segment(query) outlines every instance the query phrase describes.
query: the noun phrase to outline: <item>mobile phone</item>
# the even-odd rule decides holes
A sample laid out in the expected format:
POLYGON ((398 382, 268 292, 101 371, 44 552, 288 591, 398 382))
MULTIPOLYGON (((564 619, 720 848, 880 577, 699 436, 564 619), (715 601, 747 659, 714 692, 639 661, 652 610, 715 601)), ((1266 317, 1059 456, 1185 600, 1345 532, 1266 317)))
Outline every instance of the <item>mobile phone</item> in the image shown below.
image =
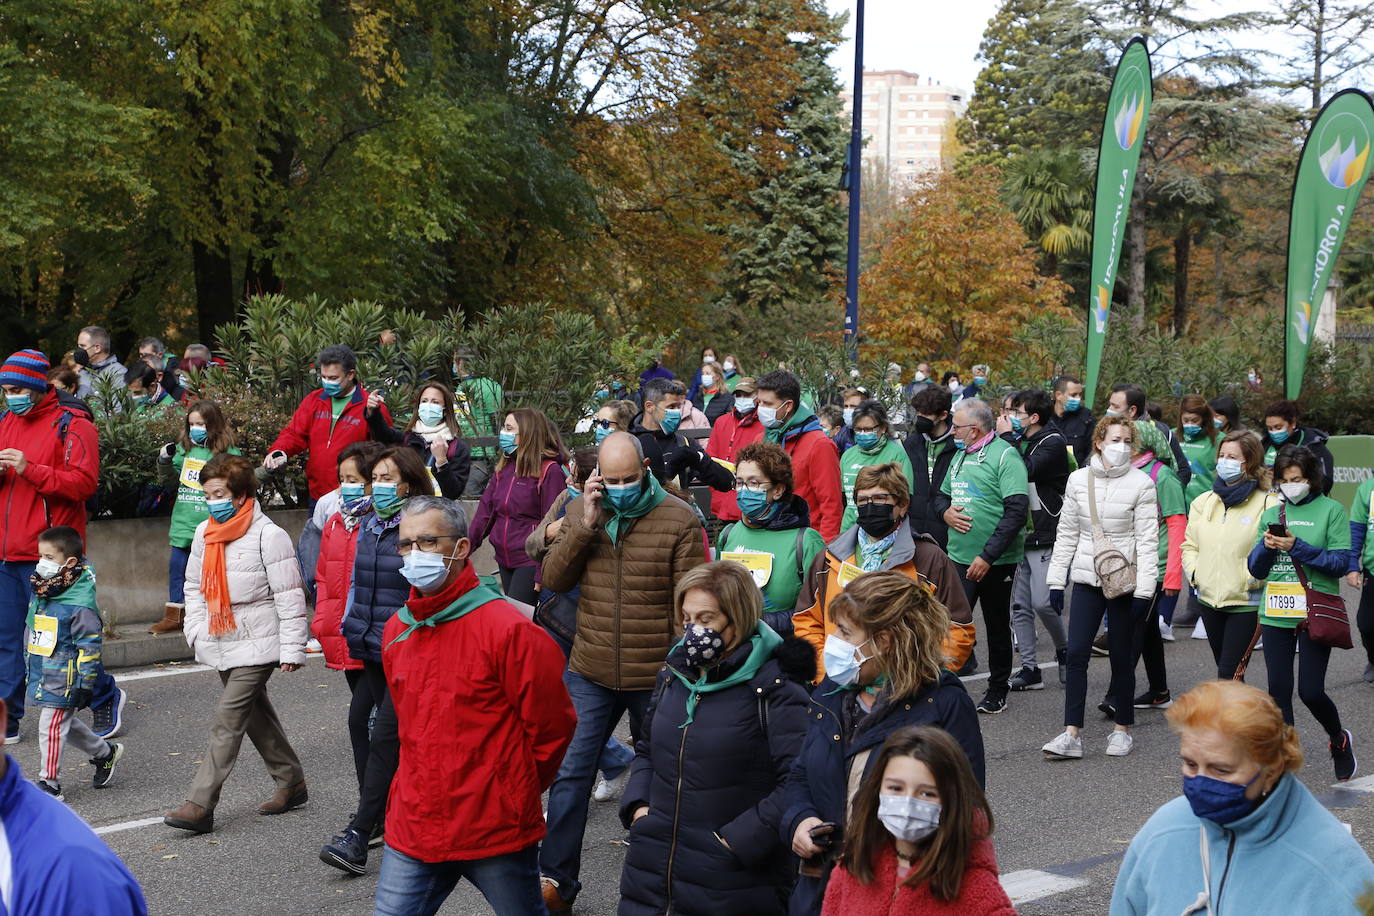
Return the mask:
POLYGON ((1268 526, 1267 530, 1270 535, 1275 537, 1282 538, 1287 536, 1287 532, 1285 526, 1279 523, 1273 523, 1268 526))

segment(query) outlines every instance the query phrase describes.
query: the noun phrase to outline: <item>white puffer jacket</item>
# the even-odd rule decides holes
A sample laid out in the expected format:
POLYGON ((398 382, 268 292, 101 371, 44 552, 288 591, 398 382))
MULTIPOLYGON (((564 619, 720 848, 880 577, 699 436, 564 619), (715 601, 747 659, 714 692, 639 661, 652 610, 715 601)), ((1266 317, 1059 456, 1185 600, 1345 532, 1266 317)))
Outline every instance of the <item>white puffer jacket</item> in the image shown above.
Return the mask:
POLYGON ((244 536, 224 546, 229 595, 237 629, 221 636, 209 635, 208 608, 200 585, 207 521, 200 524, 195 533, 186 572, 184 635, 198 662, 221 671, 239 667, 269 664, 303 664, 308 630, 305 597, 291 536, 270 520, 255 501, 253 521, 244 536))
POLYGON ((1094 454, 1088 466, 1073 472, 1068 479, 1047 580, 1050 589, 1064 589, 1070 577, 1074 583, 1101 587, 1094 568, 1093 530, 1088 499, 1088 475, 1093 474, 1098 516, 1106 536, 1136 567, 1135 597, 1152 598, 1156 585, 1158 538, 1157 496, 1154 484, 1149 475, 1129 464, 1106 470, 1099 455, 1094 454))

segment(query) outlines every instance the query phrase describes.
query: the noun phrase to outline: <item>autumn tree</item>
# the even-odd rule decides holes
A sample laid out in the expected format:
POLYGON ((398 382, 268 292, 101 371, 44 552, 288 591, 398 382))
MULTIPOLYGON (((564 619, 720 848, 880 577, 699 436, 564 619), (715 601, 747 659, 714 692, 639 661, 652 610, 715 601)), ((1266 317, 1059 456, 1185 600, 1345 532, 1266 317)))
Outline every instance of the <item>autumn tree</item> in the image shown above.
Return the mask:
POLYGON ((1059 279, 1039 275, 1036 255, 1016 218, 999 197, 1000 173, 980 166, 965 173, 945 172, 918 185, 900 207, 876 263, 861 276, 861 332, 867 342, 893 357, 918 357, 955 365, 998 361, 1011 337, 1032 318, 1049 313, 1068 314, 1063 304, 1070 289, 1059 279))

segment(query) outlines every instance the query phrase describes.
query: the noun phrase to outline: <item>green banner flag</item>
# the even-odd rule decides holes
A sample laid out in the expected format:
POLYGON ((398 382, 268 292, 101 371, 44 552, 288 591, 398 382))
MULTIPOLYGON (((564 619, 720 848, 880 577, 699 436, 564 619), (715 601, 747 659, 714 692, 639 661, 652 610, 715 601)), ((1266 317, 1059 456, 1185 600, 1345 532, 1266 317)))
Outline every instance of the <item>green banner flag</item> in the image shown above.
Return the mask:
POLYGON ((1356 205, 1371 170, 1371 140, 1374 136, 1374 105, 1364 91, 1348 89, 1334 95, 1322 109, 1309 131, 1294 179, 1290 214, 1287 262, 1285 342, 1285 396, 1290 399, 1299 398, 1311 342, 1326 287, 1356 205))
POLYGON ((1152 101, 1152 82, 1150 58, 1143 38, 1137 37, 1128 43, 1117 68, 1107 106, 1098 159, 1093 225, 1085 391, 1085 406, 1092 407, 1095 396, 1113 291, 1117 275, 1132 193, 1152 101))

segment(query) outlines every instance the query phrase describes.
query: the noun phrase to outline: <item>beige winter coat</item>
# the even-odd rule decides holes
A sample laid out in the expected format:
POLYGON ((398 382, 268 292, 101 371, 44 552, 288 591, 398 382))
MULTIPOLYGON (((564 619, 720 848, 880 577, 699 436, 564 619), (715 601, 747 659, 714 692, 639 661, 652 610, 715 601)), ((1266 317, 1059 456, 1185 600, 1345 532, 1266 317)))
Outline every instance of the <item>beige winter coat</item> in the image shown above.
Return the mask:
POLYGON ((184 635, 198 662, 222 671, 240 667, 279 663, 304 664, 308 628, 304 592, 293 545, 287 533, 270 520, 255 501, 253 521, 244 536, 225 545, 228 588, 236 630, 217 637, 208 633, 208 608, 202 592, 201 579, 207 521, 197 526, 186 571, 184 635))
POLYGON ((1136 567, 1135 597, 1148 598, 1153 596, 1156 587, 1158 536, 1157 498, 1154 484, 1149 475, 1129 464, 1108 470, 1104 468, 1100 456, 1094 454, 1088 466, 1073 472, 1068 480, 1046 583, 1052 589, 1063 589, 1071 577, 1073 583, 1101 587, 1094 568, 1093 530, 1088 499, 1088 475, 1093 474, 1098 516, 1105 535, 1136 567))
POLYGON ((1228 510, 1216 492, 1205 492, 1194 500, 1190 509, 1181 556, 1185 579, 1198 590, 1199 601, 1212 608, 1244 607, 1258 605, 1262 583, 1250 576, 1246 560, 1259 535, 1261 517, 1268 508, 1279 503, 1276 496, 1257 487, 1246 500, 1228 510))

